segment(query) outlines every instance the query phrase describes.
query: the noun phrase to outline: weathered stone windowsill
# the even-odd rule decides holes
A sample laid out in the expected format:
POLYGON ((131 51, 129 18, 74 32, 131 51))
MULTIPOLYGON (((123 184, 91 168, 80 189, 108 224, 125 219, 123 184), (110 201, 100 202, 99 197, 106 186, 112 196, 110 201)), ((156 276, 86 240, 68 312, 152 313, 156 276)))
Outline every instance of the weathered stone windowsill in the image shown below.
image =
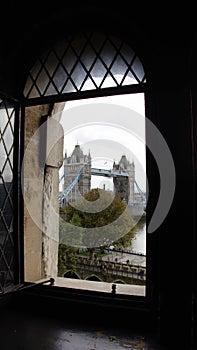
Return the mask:
MULTIPOLYGON (((54 286, 61 287, 73 288, 87 290, 105 292, 110 293, 112 290, 112 285, 113 283, 94 281, 83 280, 77 279, 68 278, 60 277, 56 277, 55 280, 54 286)), ((144 296, 146 295, 146 286, 139 285, 135 285, 121 284, 115 283, 116 285, 116 293, 119 294, 131 295, 144 296)))

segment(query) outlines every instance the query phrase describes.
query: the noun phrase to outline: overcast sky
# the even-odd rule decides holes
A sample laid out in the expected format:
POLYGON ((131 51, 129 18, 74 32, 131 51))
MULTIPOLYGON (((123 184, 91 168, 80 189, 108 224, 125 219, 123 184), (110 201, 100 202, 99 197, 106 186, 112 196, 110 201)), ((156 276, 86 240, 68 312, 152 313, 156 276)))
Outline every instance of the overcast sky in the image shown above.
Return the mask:
MULTIPOLYGON (((134 161, 136 173, 136 180, 141 189, 145 191, 146 182, 145 173, 146 164, 145 153, 145 130, 144 93, 134 94, 120 95, 67 102, 61 119, 61 123, 64 129, 64 150, 69 157, 78 142, 85 155, 90 151, 92 159, 92 167, 107 169, 111 169, 115 160, 117 164, 124 153, 130 162, 134 161), (135 122, 128 124, 128 120, 135 122)), ((98 187, 102 188, 105 182, 105 188, 113 189, 113 180, 96 176, 92 176, 91 183, 92 188, 98 187)), ((60 174, 64 171, 61 167, 60 174)))

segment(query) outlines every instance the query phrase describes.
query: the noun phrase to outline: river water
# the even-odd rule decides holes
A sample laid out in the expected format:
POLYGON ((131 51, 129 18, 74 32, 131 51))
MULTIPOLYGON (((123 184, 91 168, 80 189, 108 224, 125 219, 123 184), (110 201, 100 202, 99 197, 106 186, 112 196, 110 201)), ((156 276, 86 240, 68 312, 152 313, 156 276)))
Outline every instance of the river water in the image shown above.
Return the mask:
POLYGON ((146 255, 146 220, 143 220, 137 223, 137 229, 134 237, 132 240, 132 247, 131 247, 133 252, 141 253, 146 255))

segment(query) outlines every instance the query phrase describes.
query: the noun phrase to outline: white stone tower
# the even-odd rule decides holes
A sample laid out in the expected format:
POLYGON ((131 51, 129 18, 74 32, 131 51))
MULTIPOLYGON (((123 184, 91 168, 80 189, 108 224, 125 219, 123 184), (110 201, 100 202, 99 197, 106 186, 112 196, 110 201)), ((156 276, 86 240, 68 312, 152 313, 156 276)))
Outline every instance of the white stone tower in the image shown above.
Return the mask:
POLYGON ((70 192, 68 196, 66 198, 66 202, 71 202, 77 200, 79 197, 84 195, 84 193, 90 191, 91 185, 91 158, 90 151, 88 155, 84 155, 84 154, 79 144, 76 144, 71 156, 67 157, 67 154, 65 154, 64 163, 64 189, 71 185, 71 184, 79 173, 81 170, 82 174, 77 183, 70 192))

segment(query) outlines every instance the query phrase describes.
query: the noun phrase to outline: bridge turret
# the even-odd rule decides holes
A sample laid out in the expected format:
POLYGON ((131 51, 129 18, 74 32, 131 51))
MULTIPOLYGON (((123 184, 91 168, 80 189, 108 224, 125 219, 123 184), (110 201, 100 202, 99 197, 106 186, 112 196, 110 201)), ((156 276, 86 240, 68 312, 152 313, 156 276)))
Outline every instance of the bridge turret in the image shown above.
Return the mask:
POLYGON ((117 171, 118 170, 119 172, 124 174, 125 171, 126 175, 124 176, 118 176, 113 178, 115 192, 115 196, 125 200, 129 204, 133 204, 134 200, 134 192, 135 172, 135 167, 134 162, 130 163, 127 158, 126 155, 123 154, 118 164, 117 165, 114 161, 113 167, 113 171, 117 171))
POLYGON ((77 143, 71 155, 72 156, 67 157, 67 154, 65 154, 64 165, 64 189, 68 187, 74 180, 81 170, 82 174, 78 182, 69 194, 67 198, 68 201, 74 201, 86 192, 90 191, 91 183, 91 158, 90 151, 88 155, 84 155, 84 154, 79 144, 77 143))
POLYGON ((129 163, 125 155, 122 155, 122 156, 119 162, 119 166, 121 170, 125 170, 124 171, 128 169, 129 163))

